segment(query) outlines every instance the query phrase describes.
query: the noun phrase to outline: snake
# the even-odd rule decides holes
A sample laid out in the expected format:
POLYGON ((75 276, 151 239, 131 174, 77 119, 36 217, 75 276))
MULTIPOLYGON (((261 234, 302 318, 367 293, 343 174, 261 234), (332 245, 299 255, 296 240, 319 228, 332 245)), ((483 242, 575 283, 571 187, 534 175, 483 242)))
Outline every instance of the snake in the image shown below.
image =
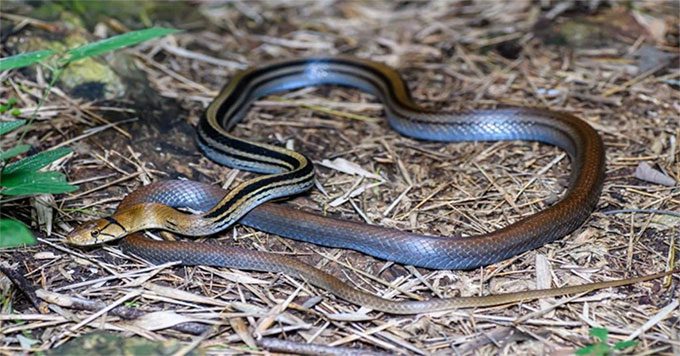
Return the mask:
POLYGON ((170 230, 185 235, 204 235, 220 231, 236 221, 266 232, 330 247, 353 249, 380 258, 404 264, 434 269, 471 269, 500 261, 551 242, 572 232, 588 218, 597 204, 604 180, 605 160, 604 146, 598 133, 586 122, 571 114, 536 108, 507 108, 474 110, 458 112, 439 112, 420 107, 412 98, 405 82, 397 71, 386 65, 365 59, 349 57, 326 57, 284 60, 246 69, 235 74, 201 116, 197 129, 197 143, 200 150, 212 160, 231 167, 262 173, 257 178, 243 182, 221 197, 220 201, 201 214, 187 214, 160 204, 142 204, 116 214, 117 225, 104 221, 85 225, 68 236, 68 241, 77 245, 93 245, 113 240, 138 230, 157 228, 170 230), (569 154, 571 165, 569 185, 561 200, 550 206, 498 230, 483 234, 463 237, 428 236, 359 223, 322 217, 268 201, 305 191, 313 185, 313 165, 303 154, 276 146, 250 141, 233 136, 229 132, 247 113, 253 101, 263 96, 305 87, 326 84, 353 87, 374 95, 383 102, 388 124, 400 133, 416 139, 445 142, 514 140, 539 141, 559 147, 569 154))
POLYGON ((396 70, 378 62, 353 57, 335 56, 282 60, 246 69, 235 74, 205 110, 197 126, 197 145, 201 152, 212 160, 229 167, 263 174, 239 184, 228 191, 189 181, 170 181, 144 187, 121 203, 113 215, 80 225, 66 237, 68 243, 81 246, 97 245, 124 237, 123 245, 127 250, 155 262, 174 260, 188 265, 207 264, 266 271, 284 272, 299 276, 352 302, 395 313, 419 312, 502 303, 536 297, 579 292, 659 277, 663 274, 556 289, 529 291, 494 299, 474 298, 435 299, 424 301, 390 301, 354 289, 331 275, 299 262, 280 256, 213 244, 150 240, 136 233, 148 229, 160 229, 188 236, 200 236, 214 234, 238 222, 266 232, 330 247, 353 249, 377 257, 405 264, 434 269, 469 269, 495 263, 561 238, 582 225, 595 207, 602 190, 605 168, 605 149, 599 134, 585 121, 569 113, 526 107, 483 109, 454 112, 435 111, 419 106, 413 99, 405 82, 396 70), (571 171, 568 188, 561 199, 553 205, 495 231, 467 237, 429 236, 321 216, 278 204, 272 201, 305 192, 314 185, 314 169, 311 160, 301 153, 274 145, 250 141, 232 135, 229 131, 246 116, 254 101, 268 95, 318 85, 332 85, 354 88, 373 95, 382 102, 389 126, 401 134, 415 139, 443 142, 524 140, 546 143, 565 150, 570 157, 571 171))

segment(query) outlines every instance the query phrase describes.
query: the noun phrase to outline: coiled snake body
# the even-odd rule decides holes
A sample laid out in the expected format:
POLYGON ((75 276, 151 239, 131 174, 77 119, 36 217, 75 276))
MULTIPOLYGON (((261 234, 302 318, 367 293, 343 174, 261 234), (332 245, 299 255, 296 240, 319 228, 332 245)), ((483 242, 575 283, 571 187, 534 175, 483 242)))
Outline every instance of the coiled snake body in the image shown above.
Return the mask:
MULTIPOLYGON (((427 111, 414 103, 405 84, 397 72, 385 65, 362 59, 343 57, 330 57, 282 61, 246 70, 236 74, 207 109, 198 126, 198 147, 211 159, 228 166, 266 174, 241 184, 228 192, 203 184, 185 181, 167 181, 141 188, 126 198, 112 217, 85 224, 68 235, 68 242, 79 245, 98 244, 128 235, 140 230, 158 228, 186 235, 199 236, 221 231, 237 221, 264 231, 326 246, 355 249, 371 255, 405 264, 437 269, 468 269, 496 262, 558 239, 580 226, 595 207, 602 188, 605 163, 603 143, 596 131, 586 123, 573 115, 540 109, 517 108, 446 113, 427 111), (275 93, 303 87, 324 84, 354 87, 374 95, 382 101, 390 125, 400 133, 418 139, 449 142, 468 141, 529 140, 543 142, 560 147, 570 155, 572 168, 569 187, 561 200, 548 208, 491 233, 462 238, 427 236, 319 216, 267 201, 303 192, 313 185, 313 168, 311 162, 302 154, 275 146, 247 141, 230 135, 228 131, 245 116, 252 102, 258 98, 275 93), (199 213, 183 213, 178 207, 194 209, 199 213)), ((300 276, 350 301, 392 313, 414 313, 468 306, 494 305, 524 299, 581 292, 604 287, 631 283, 635 280, 615 281, 556 289, 532 291, 483 297, 442 299, 414 302, 398 302, 379 298, 352 288, 330 275, 294 260, 270 254, 216 245, 180 242, 156 242, 136 234, 126 237, 123 244, 129 251, 156 262, 178 260, 188 265, 208 264, 255 270, 285 272, 300 276)), ((661 274, 640 279, 657 278, 661 274)))

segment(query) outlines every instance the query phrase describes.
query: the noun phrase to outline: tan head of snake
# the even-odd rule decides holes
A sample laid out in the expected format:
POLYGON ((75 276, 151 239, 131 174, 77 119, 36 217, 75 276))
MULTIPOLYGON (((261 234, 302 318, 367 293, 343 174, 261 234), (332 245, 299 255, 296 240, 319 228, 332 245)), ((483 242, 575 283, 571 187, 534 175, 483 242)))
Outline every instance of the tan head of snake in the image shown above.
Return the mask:
POLYGON ((114 222, 102 218, 97 220, 85 223, 79 226, 68 234, 66 238, 67 242, 74 245, 85 246, 96 245, 122 237, 126 234, 125 229, 114 222))
POLYGON ((79 226, 67 235, 66 240, 69 244, 81 246, 88 246, 97 245, 119 239, 135 232, 147 229, 153 229, 162 228, 167 229, 168 225, 172 226, 174 220, 171 220, 168 215, 173 214, 178 214, 179 212, 164 205, 153 203, 144 203, 131 206, 121 211, 116 212, 113 216, 107 217, 84 223, 79 226))

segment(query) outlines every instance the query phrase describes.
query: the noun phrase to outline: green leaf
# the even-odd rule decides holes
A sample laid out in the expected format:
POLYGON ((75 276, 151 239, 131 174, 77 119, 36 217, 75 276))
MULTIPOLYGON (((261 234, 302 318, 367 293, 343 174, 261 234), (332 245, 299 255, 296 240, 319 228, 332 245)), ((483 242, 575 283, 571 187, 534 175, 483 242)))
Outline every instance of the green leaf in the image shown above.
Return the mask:
POLYGON ((623 340, 625 341, 620 341, 615 343, 614 346, 614 348, 618 350, 622 350, 627 348, 636 346, 638 343, 637 341, 633 340, 623 340))
POLYGON ((167 28, 154 27, 152 28, 131 32, 111 37, 107 39, 84 45, 67 51, 67 56, 62 60, 66 63, 76 61, 85 58, 100 55, 111 51, 143 42, 153 38, 160 37, 173 33, 179 32, 179 30, 167 28))
POLYGON ((4 122, 0 122, 0 135, 4 135, 4 134, 16 129, 17 128, 23 126, 26 122, 26 120, 13 120, 15 121, 4 122))
POLYGON ((7 177, 3 175, 0 185, 5 188, 0 190, 0 195, 15 196, 23 195, 44 194, 48 193, 55 194, 70 192, 78 189, 77 186, 71 185, 67 182, 64 175, 59 172, 33 172, 27 171, 7 177))
POLYGON ((30 231, 25 225, 18 221, 10 219, 0 219, 0 249, 7 248, 18 247, 28 245, 33 245, 37 242, 30 231))
POLYGON ((65 147, 61 147, 56 149, 41 152, 18 161, 11 164, 7 165, 3 171, 3 176, 25 171, 36 171, 41 168, 72 152, 71 148, 65 147))
POLYGON ((23 145, 18 145, 11 148, 5 151, 0 151, 0 160, 2 160, 3 161, 16 156, 23 153, 27 152, 31 147, 30 145, 26 144, 21 144, 23 145))
POLYGON ((21 110, 17 108, 13 108, 10 112, 10 114, 14 116, 18 116, 21 115, 21 110))
POLYGON ((608 339, 608 330, 605 328, 593 328, 589 331, 590 336, 594 337, 602 341, 602 342, 606 342, 608 339))
POLYGON ((55 52, 51 50, 39 50, 41 51, 30 52, 17 55, 1 59, 0 60, 0 71, 4 71, 10 69, 24 67, 41 61, 55 54, 55 52))
POLYGON ((593 353, 595 348, 595 345, 588 345, 576 350, 575 354, 581 356, 585 355, 589 355, 593 353))

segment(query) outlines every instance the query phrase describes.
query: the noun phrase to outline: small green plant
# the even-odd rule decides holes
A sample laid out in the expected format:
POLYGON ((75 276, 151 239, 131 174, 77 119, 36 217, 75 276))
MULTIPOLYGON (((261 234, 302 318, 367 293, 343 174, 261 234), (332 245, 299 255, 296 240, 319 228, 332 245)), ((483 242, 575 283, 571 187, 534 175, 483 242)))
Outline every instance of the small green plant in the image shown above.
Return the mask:
POLYGON ((14 106, 17 102, 16 98, 10 98, 7 102, 6 104, 0 104, 0 114, 4 113, 9 111, 10 114, 14 116, 18 116, 21 114, 21 110, 18 110, 20 109, 14 107, 14 106))
MULTIPOLYGON (((68 183, 63 173, 52 171, 40 171, 46 166, 71 152, 70 148, 64 147, 46 151, 11 162, 8 162, 31 149, 30 145, 22 144, 24 131, 15 146, 0 152, 0 205, 10 200, 38 194, 56 194, 74 191, 78 188, 68 183), (6 201, 4 197, 9 197, 6 201)), ((28 123, 26 120, 0 121, 0 136, 25 125, 30 125, 36 117, 39 110, 63 71, 69 64, 82 59, 99 55, 125 47, 131 46, 150 39, 177 32, 179 30, 164 28, 150 28, 143 30, 131 32, 74 48, 61 53, 51 50, 43 50, 21 54, 0 59, 0 72, 39 63, 47 67, 52 73, 52 77, 28 123), (55 66, 47 63, 54 56, 59 56, 55 66)), ((34 244, 35 240, 29 229, 19 221, 0 217, 0 248, 6 248, 34 244)), ((0 106, 0 114, 9 112, 13 116, 20 116, 22 111, 15 107, 17 100, 12 98, 0 106)))
POLYGON ((596 343, 578 349, 575 354, 581 356, 587 355, 592 356, 605 356, 610 355, 614 351, 619 351, 636 346, 639 342, 632 340, 626 340, 617 342, 610 346, 608 343, 608 330, 604 328, 592 328, 589 333, 590 336, 598 340, 596 343))
MULTIPOLYGON (((42 168, 72 152, 69 148, 64 147, 42 152, 20 159, 10 163, 9 161, 26 152, 30 149, 30 145, 19 144, 7 150, 0 152, 0 198, 8 197, 14 199, 32 195, 49 193, 54 194, 70 192, 76 190, 77 186, 70 185, 62 173, 53 171, 41 171, 42 168)), ((12 219, 0 219, 0 248, 6 248, 34 244, 35 240, 27 227, 20 222, 12 219)), ((26 124, 25 119, 6 122, 0 122, 0 136, 18 128, 26 124)))

